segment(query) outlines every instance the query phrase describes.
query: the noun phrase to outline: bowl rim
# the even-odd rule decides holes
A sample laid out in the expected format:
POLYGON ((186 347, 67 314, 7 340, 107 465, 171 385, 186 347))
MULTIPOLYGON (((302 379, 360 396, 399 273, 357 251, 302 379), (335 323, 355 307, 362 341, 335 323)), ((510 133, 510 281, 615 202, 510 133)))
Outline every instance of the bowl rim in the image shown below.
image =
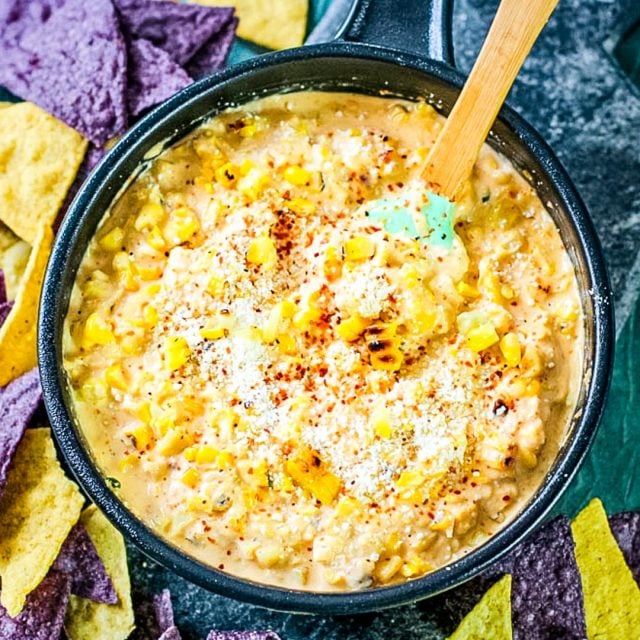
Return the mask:
MULTIPOLYGON (((56 238, 43 283, 38 323, 38 359, 45 403, 56 439, 64 457, 81 486, 114 525, 146 555, 190 581, 211 591, 257 605, 286 612, 322 614, 354 614, 398 606, 436 595, 469 580, 497 561, 540 524, 575 475, 590 447, 603 411, 612 370, 614 335, 613 303, 604 257, 594 226, 584 204, 564 169, 542 137, 512 109, 505 106, 498 117, 534 155, 548 180, 554 187, 583 253, 593 301, 593 360, 582 413, 548 471, 542 485, 517 515, 485 543, 454 562, 422 577, 397 584, 362 591, 329 593, 289 589, 250 581, 215 569, 191 557, 154 532, 132 513, 109 487, 82 442, 67 407, 63 391, 64 375, 60 354, 61 328, 67 310, 63 308, 65 267, 100 190, 108 189, 112 182, 123 181, 119 168, 127 154, 177 111, 186 111, 189 103, 206 93, 258 70, 292 62, 316 59, 354 58, 409 67, 459 89, 465 77, 447 64, 407 53, 364 44, 338 42, 311 46, 263 55, 194 83, 151 112, 133 127, 101 162, 85 183, 71 204, 56 238)), ((120 189, 111 189, 113 198, 120 189)))

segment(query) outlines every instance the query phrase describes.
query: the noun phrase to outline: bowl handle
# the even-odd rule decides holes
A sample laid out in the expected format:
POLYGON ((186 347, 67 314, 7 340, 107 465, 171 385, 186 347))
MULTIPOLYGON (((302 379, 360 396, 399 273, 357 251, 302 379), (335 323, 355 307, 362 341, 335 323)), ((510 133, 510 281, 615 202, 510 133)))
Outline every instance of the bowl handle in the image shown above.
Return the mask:
POLYGON ((443 61, 454 66, 454 62, 451 25, 453 0, 355 0, 344 23, 338 32, 336 39, 344 41, 361 42, 424 55, 432 59, 443 61))

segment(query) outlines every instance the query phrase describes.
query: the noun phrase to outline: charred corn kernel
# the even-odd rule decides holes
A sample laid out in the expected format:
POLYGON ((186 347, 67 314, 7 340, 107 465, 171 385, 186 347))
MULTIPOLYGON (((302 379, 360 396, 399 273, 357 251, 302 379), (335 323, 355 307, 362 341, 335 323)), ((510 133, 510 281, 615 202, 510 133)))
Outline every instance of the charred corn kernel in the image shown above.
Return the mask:
POLYGON ((336 326, 336 332, 339 337, 348 342, 353 342, 359 338, 370 323, 368 322, 358 314, 354 314, 341 322, 336 326))
POLYGON ((166 242, 161 230, 157 225, 155 225, 149 229, 146 237, 146 241, 149 246, 156 251, 164 251, 166 248, 166 242))
POLYGON ((375 252, 375 243, 369 238, 361 236, 348 239, 344 245, 344 251, 345 259, 349 261, 361 261, 372 257, 375 252))
POLYGON ((486 323, 470 330, 466 335, 466 343, 471 350, 478 353, 490 347, 499 342, 499 337, 492 323, 486 323))
POLYGON ((226 336, 227 330, 224 326, 220 325, 212 325, 204 327, 200 331, 200 336, 207 340, 217 340, 222 338, 226 336))
POLYGON ((107 296, 110 289, 109 276, 100 270, 94 270, 87 281, 83 289, 84 296, 90 298, 103 298, 107 296))
POLYGON ((96 345, 105 345, 114 341, 115 338, 109 322, 103 318, 96 312, 89 315, 85 323, 83 334, 83 346, 88 347, 96 345))
POLYGON ((372 415, 372 421, 374 433, 381 438, 386 439, 390 438, 392 434, 392 429, 391 416, 386 408, 382 407, 375 410, 372 415))
POLYGON ((269 177, 265 172, 257 168, 253 168, 247 174, 239 179, 237 183, 237 188, 252 201, 256 201, 269 184, 269 177))
POLYGON ((296 341, 294 337, 289 334, 279 334, 276 339, 277 344, 278 346, 279 352, 285 355, 295 355, 298 350, 298 346, 296 341))
POLYGON ((135 447, 139 452, 143 452, 149 450, 155 442, 155 434, 149 425, 145 424, 142 424, 125 433, 132 441, 135 447))
POLYGON ((157 451, 164 456, 170 456, 179 454, 185 449, 193 444, 193 439, 191 435, 179 428, 175 428, 168 431, 157 443, 157 451))
POLYGON ((135 220, 134 225, 136 230, 141 231, 145 229, 151 229, 158 226, 163 222, 166 216, 166 212, 161 204, 153 201, 149 201, 143 206, 135 220))
POLYGON ((423 574, 433 569, 432 565, 420 558, 417 554, 413 554, 403 565, 400 572, 401 572, 402 576, 408 578, 423 574))
POLYGON ((185 338, 175 336, 167 339, 165 343, 165 347, 164 351, 165 355, 165 361, 167 366, 170 371, 174 371, 182 367, 188 360, 191 355, 191 351, 185 338))
POLYGON ((277 253, 275 245, 272 239, 268 236, 262 236, 252 240, 248 249, 246 258, 249 263, 263 266, 268 269, 272 268, 276 265, 277 259, 277 253))
POLYGON ((190 488, 194 488, 199 485, 201 479, 201 475, 196 469, 192 468, 187 469, 181 477, 181 482, 190 488))
POLYGON ((500 349, 507 365, 511 367, 515 367, 519 365, 521 360, 521 348, 518 336, 514 333, 507 333, 500 339, 500 349))
POLYGON ((220 451, 208 445, 204 445, 199 447, 195 451, 195 460, 197 464, 208 464, 215 463, 220 455, 220 451))
POLYGON ((226 163, 215 169, 214 175, 216 182, 228 189, 232 188, 238 179, 240 172, 238 167, 230 163, 226 163))
POLYGON ((200 222, 196 215, 186 207, 180 207, 173 212, 169 221, 165 226, 164 235, 171 246, 176 246, 184 243, 191 239, 200 229, 200 222))
POLYGON ((216 297, 221 296, 224 292, 225 280, 214 274, 209 280, 206 288, 208 293, 216 297))
POLYGON ((338 495, 341 485, 340 479, 325 468, 319 457, 315 452, 309 450, 301 453, 293 458, 289 458, 285 464, 285 470, 302 489, 309 492, 315 499, 326 505, 331 504, 338 495))
POLYGON ((291 184, 297 186, 304 186, 310 182, 312 175, 312 173, 298 165, 287 166, 284 172, 284 179, 291 184))
POLYGON ((286 202, 287 209, 293 213, 300 216, 310 216, 316 213, 317 208, 315 204, 308 199, 300 198, 294 198, 286 202))
POLYGON ((543 370, 542 360, 537 350, 530 345, 525 348, 520 365, 524 377, 535 377, 541 374, 543 370))
POLYGON ((401 569, 403 562, 402 557, 395 555, 387 559, 377 562, 374 573, 379 582, 384 583, 389 582, 401 569))
POLYGON ((323 268, 323 272, 326 278, 331 282, 340 277, 342 269, 342 260, 336 247, 329 246, 325 252, 323 268))
POLYGON ((351 497, 343 497, 338 503, 336 507, 336 517, 343 518, 359 510, 363 506, 358 499, 351 497))
POLYGON ((410 487, 419 487, 423 485, 427 479, 424 473, 417 470, 408 470, 402 472, 399 477, 396 481, 395 485, 401 488, 410 487))
POLYGON ((377 370, 390 371, 398 371, 402 366, 404 359, 403 353, 397 348, 387 349, 385 352, 370 353, 370 362, 373 368, 377 370))
POLYGON ((258 131, 258 128, 256 124, 248 124, 237 131, 239 135, 244 138, 251 138, 255 136, 258 131))
POLYGON ((124 233, 121 227, 115 227, 102 237, 99 241, 100 246, 107 251, 116 251, 121 250, 124 238, 124 233))
POLYGON ((116 363, 107 368, 105 372, 105 380, 108 385, 124 391, 129 387, 122 367, 119 363, 116 363))
POLYGON ((261 568, 269 568, 273 567, 285 559, 283 547, 275 543, 273 544, 264 545, 255 550, 255 557, 258 564, 261 568))
POLYGON ((465 282, 461 281, 456 285, 456 289, 459 294, 466 298, 474 299, 480 297, 481 293, 477 288, 465 282))

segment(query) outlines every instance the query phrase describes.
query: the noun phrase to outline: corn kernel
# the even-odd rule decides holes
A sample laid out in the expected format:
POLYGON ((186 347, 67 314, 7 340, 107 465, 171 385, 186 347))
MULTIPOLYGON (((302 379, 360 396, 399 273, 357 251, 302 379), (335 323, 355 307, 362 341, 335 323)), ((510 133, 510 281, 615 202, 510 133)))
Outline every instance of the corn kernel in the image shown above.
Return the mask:
POLYGON ((164 456, 170 456, 179 454, 185 449, 193 444, 193 438, 187 433, 181 429, 177 428, 168 431, 157 443, 157 449, 160 454, 164 456))
POLYGON ((108 385, 124 391, 128 389, 128 383, 125 377, 122 366, 118 363, 116 363, 107 368, 105 372, 105 380, 108 385))
POLYGON ((375 575, 380 582, 383 583, 389 582, 401 569, 403 562, 401 556, 395 555, 387 559, 378 562, 374 571, 375 575))
POLYGON ((225 281, 217 275, 213 275, 208 281, 206 289, 208 293, 215 297, 221 296, 224 292, 225 281))
POLYGON ((564 302, 554 305, 551 311, 557 318, 564 322, 574 322, 578 317, 578 309, 572 302, 568 301, 564 301, 564 302))
POLYGON ((151 229, 161 224, 167 215, 161 203, 150 201, 144 204, 134 223, 135 230, 141 231, 145 229, 151 229))
POLYGON ((433 531, 448 531, 452 530, 454 523, 453 519, 448 516, 443 518, 438 522, 434 522, 429 528, 433 531))
POLYGON ((338 494, 341 486, 341 480, 325 468, 316 453, 308 450, 302 452, 294 458, 290 458, 286 461, 285 470, 302 489, 309 492, 315 499, 326 505, 331 504, 338 494))
POLYGON ((342 270, 342 260, 338 254, 338 250, 334 246, 329 246, 325 252, 323 268, 323 272, 326 278, 331 282, 340 277, 342 270))
POLYGON ((200 483, 201 477, 198 471, 193 468, 189 468, 184 473, 181 478, 181 482, 190 488, 194 488, 200 483))
POLYGON ((245 126, 238 130, 238 134, 243 138, 251 138, 255 136, 258 131, 258 126, 254 124, 250 124, 245 126))
POLYGON ((173 212, 169 221, 166 225, 164 235, 171 246, 177 246, 190 240, 200 229, 200 222, 195 214, 185 207, 180 207, 173 212))
POLYGON ((295 355, 298 350, 298 346, 296 341, 294 337, 289 334, 279 334, 276 339, 278 346, 279 352, 285 355, 295 355))
POLYGON ((287 166, 284 172, 284 179, 288 182, 296 186, 303 186, 309 183, 312 175, 309 171, 297 165, 287 166))
POLYGON ((115 337, 112 331, 110 323, 103 318, 96 312, 89 315, 85 323, 83 335, 83 345, 85 348, 97 345, 105 345, 114 341, 115 337))
POLYGON ((276 304, 272 309, 267 320, 262 328, 262 338, 265 343, 270 344, 274 342, 277 338, 281 322, 284 319, 293 317, 297 309, 297 305, 290 300, 285 300, 276 304))
POLYGON ((90 298, 104 298, 108 295, 110 288, 109 277, 103 272, 99 270, 94 270, 87 281, 83 290, 84 296, 90 298))
POLYGON ((247 252, 247 261, 252 264, 261 265, 268 269, 272 268, 276 265, 277 259, 277 253, 275 245, 272 239, 268 236, 262 236, 252 241, 247 252))
POLYGON ((166 340, 165 345, 165 361, 170 371, 174 371, 182 367, 188 360, 191 354, 191 351, 185 338, 179 337, 171 337, 166 340))
POLYGON ((121 250, 124 238, 124 233, 121 227, 115 227, 102 237, 99 241, 100 246, 107 251, 116 251, 121 250))
POLYGON ((353 342, 359 338, 370 323, 358 314, 354 314, 341 322, 336 327, 336 332, 339 337, 348 342, 353 342))
POLYGON ((370 361, 373 368, 377 370, 390 371, 398 371, 402 366, 404 359, 403 353, 397 348, 393 348, 384 352, 370 353, 370 361))
POLYGON ((221 185, 229 190, 234 185, 238 178, 240 171, 238 167, 230 163, 225 163, 216 169, 214 173, 215 180, 221 185))
POLYGON ((156 251, 164 251, 166 248, 166 242, 161 230, 156 224, 148 232, 146 237, 146 241, 149 246, 156 251))
POLYGON ((245 158, 239 168, 239 172, 241 176, 246 176, 255 166, 254 162, 248 158, 245 158))
POLYGON ((500 348, 507 365, 511 367, 515 367, 519 365, 521 360, 521 348, 518 336, 514 333, 506 333, 500 341, 500 348))
POLYGON ((197 448, 195 455, 195 460, 197 464, 210 464, 216 462, 220 453, 219 451, 208 445, 204 445, 197 448))
POLYGON ((184 451, 183 453, 185 458, 188 462, 195 462, 198 449, 195 447, 187 447, 184 451))
POLYGON ((512 287, 508 285, 503 285, 500 290, 501 295, 507 300, 510 300, 514 298, 515 294, 515 293, 512 287))
POLYGON ((529 382, 526 387, 526 391, 525 392, 527 396, 533 397, 539 395, 541 386, 540 380, 534 379, 529 382))
POLYGON ((381 438, 386 439, 390 438, 392 434, 392 430, 391 417, 386 408, 382 407, 375 410, 372 416, 372 422, 375 434, 381 438))
POLYGON ((422 559, 416 554, 414 554, 404 563, 401 569, 401 574, 407 578, 423 574, 433 569, 432 565, 422 559))
POLYGON ((138 462, 138 456, 134 454, 130 454, 123 457, 118 463, 118 467, 119 471, 123 472, 127 472, 128 468, 135 466, 138 462))
POLYGON ((270 568, 281 562, 284 558, 284 551, 281 545, 273 543, 258 548, 255 552, 256 561, 261 568, 270 568))
POLYGON ((97 404, 107 399, 108 389, 104 380, 93 378, 95 379, 90 379, 81 386, 81 395, 82 399, 93 404, 97 404))
POLYGON ((345 259, 349 261, 361 261, 372 257, 375 252, 375 243, 370 238, 364 237, 355 237, 346 241, 344 245, 345 259))
POLYGON ((494 345, 499 341, 499 337, 492 323, 486 323, 470 330, 466 335, 466 343, 471 350, 478 353, 494 345))
POLYGON ((293 213, 299 216, 310 216, 316 213, 317 207, 314 203, 307 199, 301 198, 294 198, 286 202, 287 209, 293 213))
POLYGON ((480 297, 481 295, 480 291, 475 287, 462 281, 456 285, 456 289, 461 296, 472 299, 480 297))
POLYGON ((337 504, 335 513, 338 518, 343 518, 351 514, 360 509, 362 505, 358 499, 351 497, 344 497, 337 504))
POLYGON ((265 172, 257 168, 252 168, 246 176, 242 176, 237 183, 237 188, 252 201, 256 201, 269 184, 269 177, 265 172))
POLYGON ((536 349, 530 345, 525 348, 521 361, 520 367, 523 371, 523 375, 526 377, 535 377, 541 374, 543 370, 543 366, 542 361, 537 349, 536 349))
POLYGON ((218 466, 222 469, 230 468, 234 461, 234 455, 227 451, 221 451, 218 456, 217 461, 218 466))
POLYGON ((151 448, 155 441, 155 436, 153 430, 146 424, 142 424, 125 433, 132 441, 136 449, 140 452, 144 452, 151 448))
POLYGON ((159 320, 159 315, 155 307, 149 304, 146 304, 143 309, 143 322, 146 327, 151 329, 151 328, 155 327, 159 320))
POLYGON ((396 481, 395 485, 401 488, 408 487, 419 487, 423 485, 427 478, 426 478, 425 474, 420 471, 416 470, 408 470, 402 472, 399 477, 396 481))
POLYGON ((200 336, 207 340, 217 340, 222 338, 226 336, 227 329, 223 326, 219 325, 213 325, 202 328, 200 331, 200 336))

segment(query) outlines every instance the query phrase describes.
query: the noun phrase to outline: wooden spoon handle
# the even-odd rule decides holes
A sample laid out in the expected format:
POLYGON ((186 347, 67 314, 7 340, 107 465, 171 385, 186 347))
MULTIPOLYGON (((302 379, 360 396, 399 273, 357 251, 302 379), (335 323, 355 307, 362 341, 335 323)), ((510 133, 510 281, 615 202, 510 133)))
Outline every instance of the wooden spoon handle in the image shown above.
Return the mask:
POLYGON ((470 175, 481 148, 520 69, 542 29, 545 25, 559 0, 502 0, 487 37, 469 77, 440 135, 427 159, 424 177, 433 191, 453 201, 460 184, 470 175))

